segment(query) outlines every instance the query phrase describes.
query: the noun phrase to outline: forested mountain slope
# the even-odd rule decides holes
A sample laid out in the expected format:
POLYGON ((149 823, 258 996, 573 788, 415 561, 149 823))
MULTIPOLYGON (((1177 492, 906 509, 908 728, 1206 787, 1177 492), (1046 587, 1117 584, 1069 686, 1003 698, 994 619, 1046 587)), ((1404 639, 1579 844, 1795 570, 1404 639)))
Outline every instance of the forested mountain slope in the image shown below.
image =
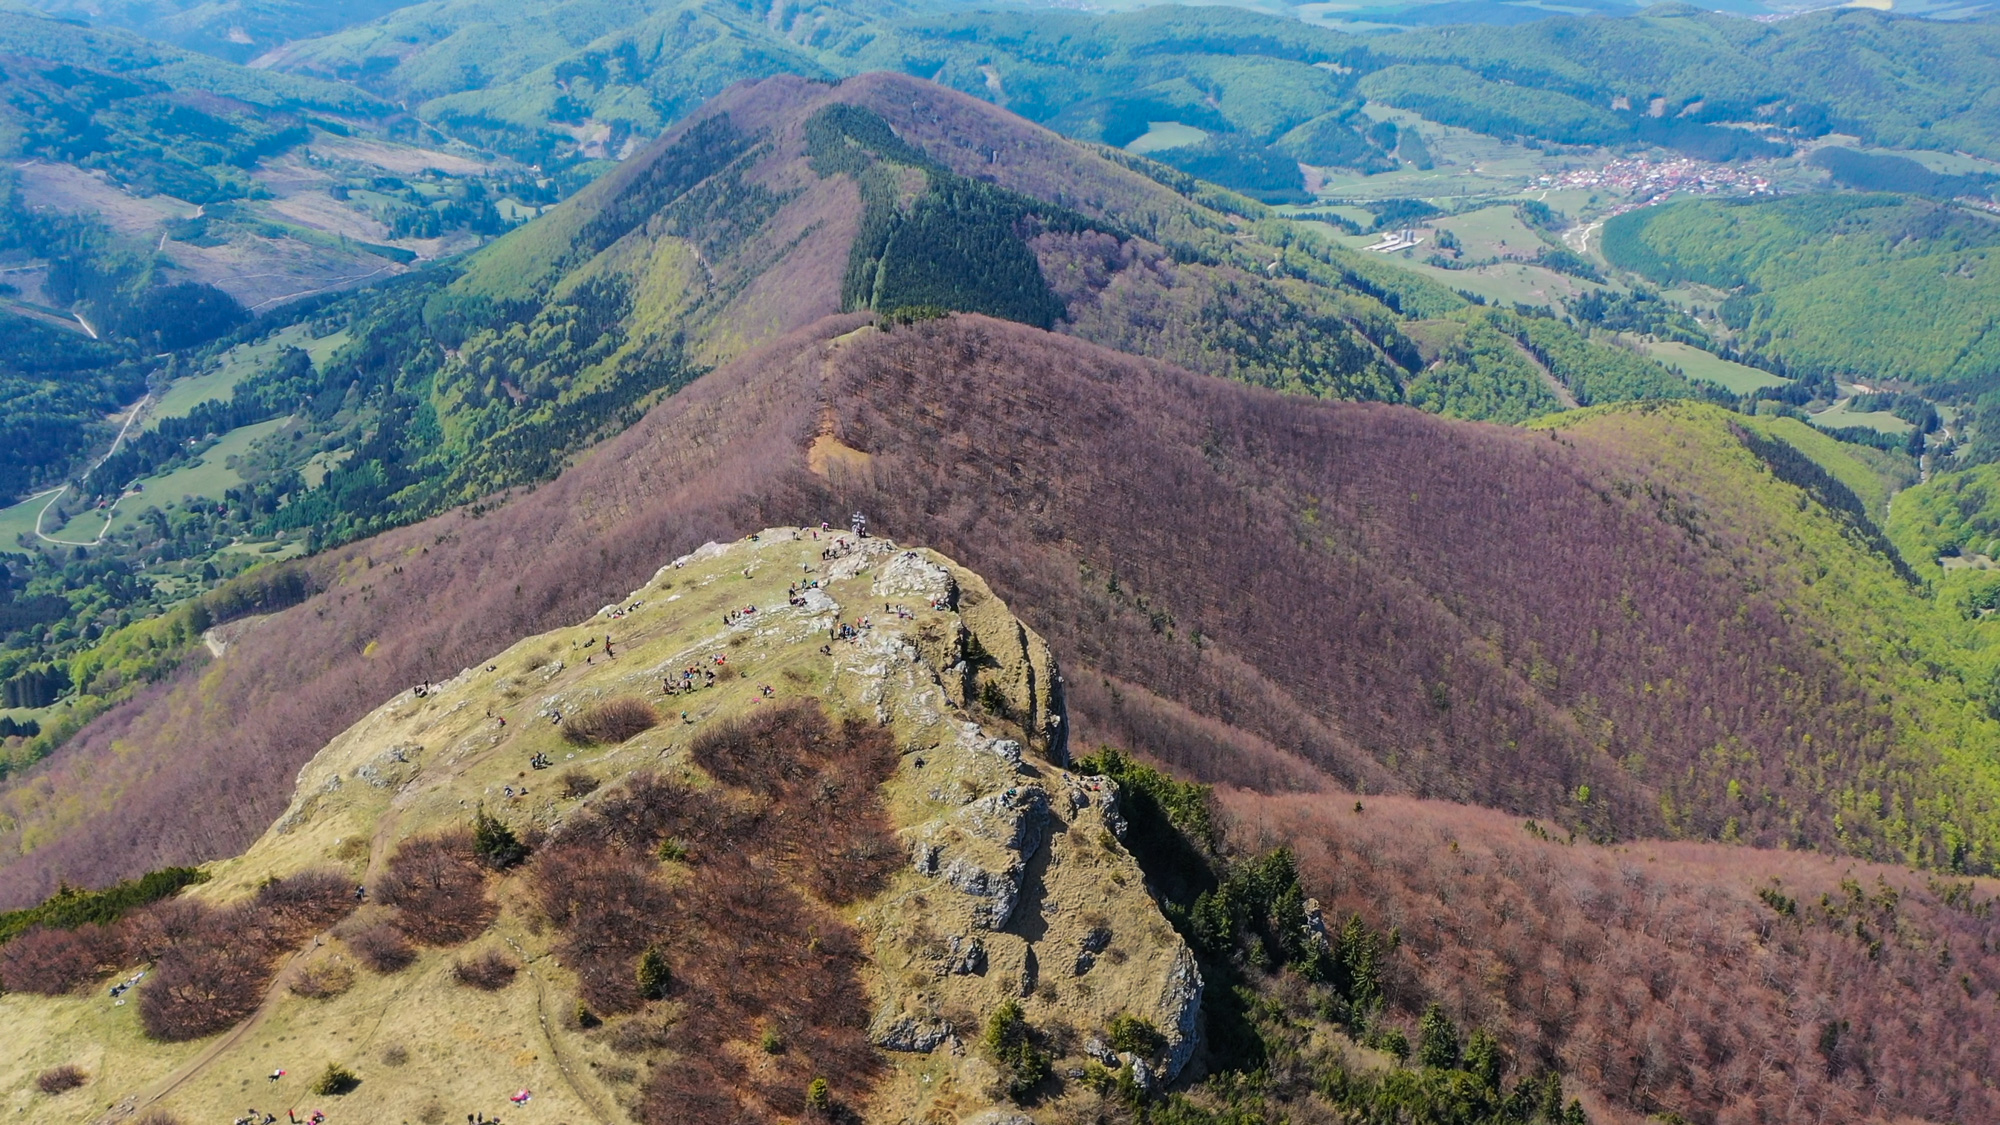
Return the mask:
MULTIPOLYGON (((201 455, 186 439, 262 425, 285 431, 256 445, 247 474, 195 522, 160 517, 116 535, 93 566, 179 584, 196 574, 224 618, 266 603, 262 586, 240 599, 200 565, 156 566, 247 533, 280 550, 316 551, 551 477, 582 449, 623 429, 653 404, 748 348, 825 314, 866 308, 894 321, 956 310, 1001 316, 1240 381, 1312 397, 1407 402, 1446 416, 1520 421, 1562 406, 1556 386, 1584 404, 1694 394, 1688 382, 1651 359, 1590 343, 1558 319, 1476 307, 1459 295, 1281 221, 1256 204, 1151 163, 1072 142, 981 101, 915 79, 877 74, 831 86, 790 77, 740 85, 576 196, 464 261, 360 293, 325 296, 239 332, 200 363, 209 370, 245 363, 232 387, 172 431, 137 435, 63 502, 73 512, 107 508, 138 478, 157 485, 201 455)), ((40 736, 8 746, 0 774, 34 762, 91 717, 165 674, 193 645, 215 606, 184 602, 170 619, 144 619, 128 593, 77 602, 55 627, 64 647, 37 647, 37 633, 21 633, 7 659, 76 690, 40 736)))
POLYGON ((1093 14, 1040 10, 970 13, 915 3, 865 7, 831 0, 800 6, 627 0, 526 10, 480 0, 433 0, 399 9, 380 22, 293 45, 265 60, 279 67, 350 81, 411 106, 449 129, 506 151, 553 151, 592 134, 612 143, 653 134, 735 79, 789 73, 826 78, 883 68, 941 82, 1078 137, 1122 146, 1162 120, 1216 134, 1167 158, 1227 171, 1232 182, 1280 187, 1284 160, 1376 170, 1394 165, 1357 112, 1365 98, 1421 112, 1435 121, 1499 135, 1576 144, 1656 145, 1723 160, 1786 152, 1790 139, 1843 130, 1876 144, 2000 155, 2000 124, 1984 96, 1995 25, 1990 18, 1942 23, 1853 8, 1764 23, 1668 4, 1626 17, 1554 15, 1514 27, 1456 26, 1365 38, 1243 8, 1165 5, 1135 12, 1093 14))
POLYGON ((1772 201, 1736 202, 1691 199, 1630 212, 1606 221, 1601 246, 1607 260, 1664 286, 1695 282, 1729 292, 1717 315, 1735 334, 1735 345, 1757 362, 1799 375, 1905 382, 1979 394, 2000 362, 2000 334, 1995 334, 1991 310, 2000 298, 2000 272, 1992 268, 2000 226, 1975 212, 1907 195, 1841 193, 1800 195, 1772 201))
POLYGON ((1707 408, 1596 412, 1553 434, 1462 425, 1399 408, 1312 403, 1157 366, 1027 327, 963 316, 886 331, 835 319, 698 381, 555 481, 487 510, 445 516, 304 563, 323 592, 244 635, 220 661, 182 674, 114 711, 8 792, 10 892, 29 899, 62 877, 87 881, 238 848, 271 816, 299 762, 375 697, 467 665, 502 638, 605 602, 660 557, 744 527, 866 511, 888 531, 974 560, 1066 658, 1077 738, 1110 738, 1202 776, 1274 791, 1327 784, 1479 801, 1602 838, 1665 834, 1813 847, 1981 870, 1993 863, 1992 725, 1959 680, 1953 651, 1920 626, 1929 611, 1885 556, 1854 490, 1873 478, 1800 424, 1764 424, 1707 408), (1912 676, 1912 646, 1935 672, 1912 676))
POLYGON ((389 110, 389 105, 348 85, 295 75, 242 68, 116 30, 94 30, 8 8, 0 6, 0 56, 10 94, 0 116, 9 129, 0 139, 9 154, 74 162, 148 194, 163 193, 198 204, 240 196, 247 186, 246 171, 257 159, 300 144, 313 117, 371 117, 389 110))
MULTIPOLYGON (((1331 918, 1355 918, 1364 929, 1401 937, 1381 958, 1387 1008, 1420 1029, 1430 1004, 1449 1015, 1462 1045, 1480 1031, 1504 1045, 1511 1075, 1551 1066, 1584 1090, 1592 1121, 1935 1122, 1987 1120, 2000 1111, 1988 1076, 2000 1062, 2000 1031, 1991 1000, 2000 984, 2000 959, 1992 951, 1994 881, 1941 879, 1895 868, 1717 845, 1641 843, 1601 848, 1492 811, 1434 802, 1231 792, 1219 799, 1235 847, 1252 854, 1286 844, 1295 849, 1301 884, 1331 918)), ((1311 1018, 1295 1000, 1270 1022, 1282 1109, 1304 1120, 1316 1101, 1288 1050, 1312 1059, 1311 1018)), ((1449 1090, 1431 1069, 1401 1089, 1449 1090)))
MULTIPOLYGON (((237 388, 266 409, 311 399, 315 425, 332 434, 350 426, 349 404, 376 421, 364 446, 313 491, 272 492, 273 524, 338 541, 551 474, 575 450, 628 424, 644 406, 753 345, 830 313, 866 307, 893 317, 943 308, 1002 316, 1242 380, 1320 397, 1433 402, 1432 409, 1479 415, 1476 400, 1423 396, 1433 366, 1462 382, 1517 376, 1554 408, 1517 344, 1497 335, 1498 349, 1448 348, 1429 362, 1403 329, 1408 317, 1473 316, 1464 298, 1272 220, 1256 205, 1143 161, 1132 167, 965 95, 913 79, 880 73, 831 86, 786 76, 738 86, 545 217, 512 232, 462 265, 326 312, 349 323, 350 344, 318 366, 237 388)), ((1602 352, 1655 375, 1600 399, 1690 393, 1684 381, 1652 363, 1602 352)), ((1550 319, 1537 328, 1584 347, 1573 331, 1550 319)))
POLYGON ((59 18, 115 26, 157 40, 239 63, 247 63, 291 40, 324 35, 354 24, 366 22, 403 5, 407 0, 20 0, 59 18))
MULTIPOLYGON (((1854 134, 1875 145, 1967 151, 2000 159, 2000 108, 1993 100, 1989 76, 2000 28, 1993 16, 1950 22, 1905 17, 1861 7, 1833 8, 1775 22, 1754 21, 1679 4, 1658 4, 1631 18, 1558 18, 1512 27, 1471 26, 1428 29, 1371 41, 1368 49, 1382 59, 1456 67, 1472 73, 1482 96, 1502 105, 1515 99, 1504 86, 1542 90, 1564 106, 1544 101, 1545 113, 1528 119, 1531 134, 1564 141, 1563 116, 1600 114, 1621 96, 1641 110, 1652 97, 1664 98, 1662 124, 1739 121, 1854 134)), ((1472 120, 1492 109, 1468 88, 1436 105, 1440 119, 1479 128, 1472 120)))

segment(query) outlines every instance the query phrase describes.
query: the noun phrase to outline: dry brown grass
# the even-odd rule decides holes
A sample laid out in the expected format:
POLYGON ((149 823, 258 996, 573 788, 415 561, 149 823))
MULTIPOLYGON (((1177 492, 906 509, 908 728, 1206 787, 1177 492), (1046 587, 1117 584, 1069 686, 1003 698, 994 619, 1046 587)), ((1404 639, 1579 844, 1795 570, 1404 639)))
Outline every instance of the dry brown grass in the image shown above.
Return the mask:
POLYGON ((662 721, 659 712, 645 700, 634 697, 621 697, 606 701, 564 721, 562 728, 565 739, 577 745, 603 744, 619 744, 658 725, 662 721))

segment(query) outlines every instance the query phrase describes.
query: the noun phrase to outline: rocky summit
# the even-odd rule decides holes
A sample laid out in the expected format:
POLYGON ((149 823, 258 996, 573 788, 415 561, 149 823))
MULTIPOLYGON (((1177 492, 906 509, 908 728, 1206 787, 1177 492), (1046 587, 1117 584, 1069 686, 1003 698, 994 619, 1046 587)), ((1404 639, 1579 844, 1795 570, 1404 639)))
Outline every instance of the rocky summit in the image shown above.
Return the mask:
POLYGON ((1041 1066, 1127 1068, 1143 1084, 1172 1080, 1195 1051, 1203 983, 1192 953, 1163 916, 1126 848, 1117 782, 1069 770, 1062 678, 1043 640, 1019 622, 980 577, 934 552, 832 529, 781 527, 677 558, 622 601, 571 627, 527 639, 444 682, 412 685, 332 741, 300 773, 293 802, 259 842, 184 897, 222 917, 245 904, 261 917, 274 888, 337 875, 342 900, 262 975, 246 1012, 218 1037, 161 1042, 154 1001, 92 995, 0 997, 13 1036, 0 1065, 18 1079, 79 1056, 121 1097, 70 1108, 74 1120, 135 1120, 157 1108, 197 1121, 234 1113, 326 1112, 333 1121, 444 1120, 533 1110, 532 1120, 608 1120, 674 1103, 662 1084, 695 1050, 753 1074, 736 1095, 774 1112, 822 1102, 887 1121, 975 1115, 1005 1099, 1007 1057, 990 1042, 1020 1020, 1056 1049, 1041 1066), (763 930, 737 881, 801 888, 787 928, 763 930), (585 915, 622 895, 657 905, 604 939, 585 937, 585 915), (461 904, 448 895, 450 842, 468 843, 483 866, 461 904), (861 1068, 844 1074, 814 1052, 865 1034, 861 1068), (675 929, 688 897, 741 895, 740 915, 704 898, 698 927, 675 929), (834 1008, 755 997, 769 987, 824 993, 834 1008), (602 980, 603 942, 642 945, 602 980), (802 729, 826 757, 771 750, 802 729), (714 1029, 706 1015, 746 1002, 747 1023, 714 1029), (643 865, 616 858, 647 817, 643 865), (343 1092, 315 1093, 331 1067, 349 1075, 343 1092), (887 831, 878 841, 844 832, 873 820, 887 831), (703 1041, 675 1040, 676 1028, 696 1025, 703 1041))

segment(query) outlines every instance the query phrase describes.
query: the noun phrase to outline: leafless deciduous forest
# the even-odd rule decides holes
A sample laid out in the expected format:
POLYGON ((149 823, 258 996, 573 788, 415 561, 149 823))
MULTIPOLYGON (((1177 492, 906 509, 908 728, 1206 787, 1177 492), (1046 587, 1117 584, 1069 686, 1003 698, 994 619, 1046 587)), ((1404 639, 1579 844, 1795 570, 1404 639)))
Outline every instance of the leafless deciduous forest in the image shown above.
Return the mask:
POLYGON ((1557 1067, 1633 1117, 1670 1112, 1719 1125, 1913 1120, 1970 1122, 2000 1120, 2000 1014, 2000 929, 1993 882, 1932 877, 1890 866, 1709 844, 1641 842, 1604 848, 1538 832, 1504 814, 1406 798, 1346 799, 1233 791, 1222 795, 1233 843, 1252 850, 1287 844, 1297 852, 1303 882, 1334 922, 1353 914, 1402 938, 1384 982, 1392 1003, 1410 1016, 1440 1001, 1463 1026, 1491 1028, 1514 1051, 1517 1070, 1557 1067))
POLYGON ((431 520, 310 561, 326 591, 244 635, 217 667, 198 668, 108 715, 22 784, 71 794, 69 803, 19 814, 53 840, 5 867, 10 900, 35 899, 62 877, 87 883, 238 850, 282 808, 297 768, 333 734, 408 684, 453 674, 523 635, 584 618, 700 542, 864 510, 886 535, 939 548, 983 573, 1063 659, 1078 739, 1127 743, 1194 777, 1274 791, 1338 785, 1485 804, 1612 839, 1661 831, 1664 795, 1694 831, 1769 845, 1832 846, 1836 835, 1829 791, 1881 768, 1893 751, 1889 705, 1860 689, 1813 630, 1737 570, 1745 527, 1692 531, 1702 498, 1655 489, 1615 450, 1541 433, 1448 422, 1404 408, 1304 402, 1112 353, 1078 341, 970 316, 848 336, 860 318, 831 318, 699 381, 557 480, 486 511, 431 520), (811 473, 806 451, 821 434, 838 443, 811 473), (1728 775, 1716 772, 1714 748, 1728 747, 1728 775))

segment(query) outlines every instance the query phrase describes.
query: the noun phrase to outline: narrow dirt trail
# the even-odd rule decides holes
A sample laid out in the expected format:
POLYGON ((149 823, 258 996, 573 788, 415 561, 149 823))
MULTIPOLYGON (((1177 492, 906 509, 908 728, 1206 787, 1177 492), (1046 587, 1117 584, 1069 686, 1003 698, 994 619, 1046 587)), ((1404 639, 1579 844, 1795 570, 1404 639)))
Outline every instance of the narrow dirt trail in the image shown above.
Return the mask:
POLYGON ((315 936, 310 944, 291 952, 274 977, 257 1009, 246 1019, 208 1045, 156 1085, 150 1092, 98 1119, 97 1125, 111 1125, 134 1117, 205 1071, 214 1060, 259 1027, 273 1009, 285 985, 285 971, 297 958, 310 952, 332 935, 330 929, 315 936))
MULTIPOLYGON (((116 1112, 99 1119, 98 1125, 106 1125, 125 1120, 150 1107, 206 1070, 216 1059, 259 1027, 275 1007, 285 988, 285 971, 294 961, 318 948, 334 935, 331 928, 316 935, 310 943, 292 951, 274 976, 257 1008, 249 1017, 205 1047, 135 1102, 130 1112, 116 1112)), ((385 858, 386 846, 399 815, 394 809, 381 818, 371 844, 370 860, 362 881, 369 882, 375 878, 385 858)))
POLYGON ((502 933, 502 937, 520 958, 536 990, 536 1012, 543 1039, 566 1085, 579 1103, 586 1106, 600 1125, 611 1125, 619 1116, 599 1102, 596 1091, 587 1088, 576 1080, 573 1070, 550 1026, 548 1008, 547 983, 535 967, 535 959, 509 934, 502 933))

